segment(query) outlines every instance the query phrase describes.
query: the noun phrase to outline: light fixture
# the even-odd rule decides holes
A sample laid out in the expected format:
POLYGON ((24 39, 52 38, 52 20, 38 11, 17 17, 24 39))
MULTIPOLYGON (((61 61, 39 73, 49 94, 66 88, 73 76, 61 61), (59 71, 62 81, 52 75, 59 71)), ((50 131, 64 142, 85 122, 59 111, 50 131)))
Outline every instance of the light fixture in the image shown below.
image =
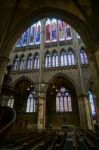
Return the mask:
POLYGON ((30 88, 28 86, 27 91, 30 91, 30 88))
POLYGON ((41 83, 41 86, 44 87, 46 83, 44 83, 44 79, 41 83))

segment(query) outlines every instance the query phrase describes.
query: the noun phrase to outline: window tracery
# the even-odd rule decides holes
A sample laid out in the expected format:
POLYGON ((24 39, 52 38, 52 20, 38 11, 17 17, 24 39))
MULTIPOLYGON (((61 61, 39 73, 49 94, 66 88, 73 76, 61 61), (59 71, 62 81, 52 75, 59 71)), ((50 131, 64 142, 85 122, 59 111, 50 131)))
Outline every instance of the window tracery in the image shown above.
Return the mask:
POLYGON ((80 56, 81 64, 88 64, 88 58, 84 48, 85 47, 81 47, 80 52, 80 56))
POLYGON ((14 97, 12 96, 11 95, 8 101, 8 105, 9 107, 13 108, 14 104, 14 97))
POLYGON ((71 96, 69 92, 66 88, 62 87, 61 87, 56 96, 56 112, 72 112, 72 107, 71 96))
POLYGON ((27 101, 26 112, 36 112, 36 108, 37 104, 36 106, 36 100, 34 96, 34 94, 35 93, 31 92, 28 97, 27 101))

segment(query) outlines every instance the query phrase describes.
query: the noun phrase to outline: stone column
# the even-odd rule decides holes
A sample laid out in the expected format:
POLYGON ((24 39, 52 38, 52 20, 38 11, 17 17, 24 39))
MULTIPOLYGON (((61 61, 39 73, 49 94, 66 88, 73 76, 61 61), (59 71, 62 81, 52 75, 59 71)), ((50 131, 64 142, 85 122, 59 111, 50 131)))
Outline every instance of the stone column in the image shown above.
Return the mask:
POLYGON ((93 129, 93 125, 92 120, 91 110, 88 97, 87 95, 79 95, 78 98, 79 111, 80 117, 80 124, 81 128, 84 128, 93 129))
POLYGON ((95 56, 97 69, 98 75, 99 77, 99 46, 95 52, 95 56))
POLYGON ((45 106, 46 102, 45 101, 45 97, 44 93, 41 93, 39 97, 39 101, 38 112, 38 129, 45 129, 45 106))
POLYGON ((79 91, 79 95, 80 95, 78 99, 78 103, 80 116, 80 123, 82 128, 87 128, 91 129, 93 128, 92 119, 90 108, 89 100, 87 94, 86 95, 87 91, 85 89, 83 76, 82 72, 82 68, 80 58, 80 48, 79 43, 77 38, 77 34, 74 30, 74 38, 75 40, 73 42, 75 49, 76 49, 78 68, 79 81, 81 89, 79 91))
MULTIPOLYGON (((1 96, 1 90, 3 82, 4 76, 6 72, 7 68, 7 65, 9 61, 9 59, 5 57, 0 57, 0 98, 1 96)), ((1 97, 0 99, 1 101, 1 97)), ((0 103, 1 103, 1 102, 0 101, 0 103)))
POLYGON ((96 52, 95 50, 95 56, 96 64, 96 68, 97 72, 95 86, 96 84, 95 88, 96 87, 95 89, 96 101, 96 107, 97 115, 96 122, 99 123, 99 48, 96 52))
POLYGON ((95 96, 96 100, 95 98, 96 102, 95 101, 96 105, 96 122, 99 123, 99 47, 98 50, 97 50, 93 53, 90 52, 89 55, 90 66, 93 74, 93 77, 94 81, 93 79, 94 85, 94 90, 95 94, 96 98, 95 96))
POLYGON ((45 31, 44 33, 45 27, 45 19, 42 19, 41 22, 41 36, 40 51, 40 61, 39 76, 39 102, 38 117, 38 129, 45 129, 45 109, 46 111, 45 104, 45 100, 44 89, 42 88, 44 88, 42 84, 44 84, 42 82, 44 81, 43 77, 44 63, 44 54, 45 40, 45 31))

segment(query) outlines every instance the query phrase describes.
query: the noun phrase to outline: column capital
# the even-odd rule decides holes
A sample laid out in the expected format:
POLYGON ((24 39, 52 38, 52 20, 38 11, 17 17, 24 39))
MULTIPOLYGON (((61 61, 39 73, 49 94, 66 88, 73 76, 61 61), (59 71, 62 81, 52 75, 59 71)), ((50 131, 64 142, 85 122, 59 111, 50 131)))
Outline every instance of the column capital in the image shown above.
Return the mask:
POLYGON ((88 94, 81 94, 76 97, 81 98, 86 98, 87 97, 88 99, 88 94))

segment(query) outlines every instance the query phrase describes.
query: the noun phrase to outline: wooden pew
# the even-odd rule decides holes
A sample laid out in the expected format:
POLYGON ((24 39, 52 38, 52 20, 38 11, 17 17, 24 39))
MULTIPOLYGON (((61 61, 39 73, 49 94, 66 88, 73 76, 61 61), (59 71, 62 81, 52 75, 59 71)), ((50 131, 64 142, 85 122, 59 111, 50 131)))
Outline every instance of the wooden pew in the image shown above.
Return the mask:
POLYGON ((90 150, 96 150, 96 146, 92 141, 91 139, 90 141, 90 138, 86 136, 84 136, 84 140, 88 146, 90 150))

